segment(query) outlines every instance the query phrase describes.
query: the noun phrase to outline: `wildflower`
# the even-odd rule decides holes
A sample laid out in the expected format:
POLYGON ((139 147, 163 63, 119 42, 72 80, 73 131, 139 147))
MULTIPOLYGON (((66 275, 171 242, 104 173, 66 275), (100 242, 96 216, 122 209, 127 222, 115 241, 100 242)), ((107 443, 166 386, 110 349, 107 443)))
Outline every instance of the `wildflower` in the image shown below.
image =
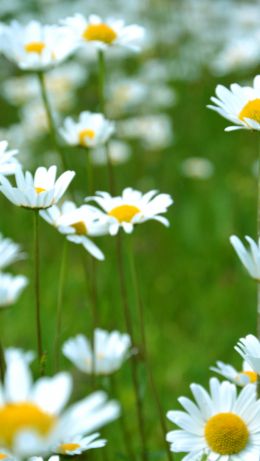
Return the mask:
POLYGON ((248 236, 245 237, 250 246, 249 250, 246 249, 239 238, 234 235, 230 236, 230 241, 238 256, 240 260, 252 278, 260 282, 260 242, 257 244, 253 239, 248 236))
POLYGON ((67 189, 75 174, 73 171, 66 171, 56 180, 57 166, 52 166, 48 169, 41 167, 37 168, 34 176, 28 171, 24 174, 21 168, 17 169, 15 176, 17 186, 13 187, 9 181, 4 177, 0 175, 0 190, 6 197, 9 200, 14 204, 18 206, 30 209, 44 209, 54 205, 63 195, 67 189))
POLYGON ((242 87, 235 83, 231 85, 230 90, 221 85, 217 85, 216 92, 217 98, 212 96, 211 100, 217 105, 208 105, 207 107, 217 112, 225 118, 231 121, 234 125, 227 127, 224 131, 231 131, 241 129, 260 130, 260 76, 255 76, 253 83, 253 87, 242 87))
POLYGON ((67 117, 64 122, 64 126, 59 130, 62 136, 68 144, 73 145, 79 145, 85 147, 92 147, 106 143, 109 138, 114 131, 114 124, 106 119, 102 114, 97 113, 93 113, 85 111, 80 113, 78 122, 75 122, 71 117, 67 117))
POLYGON ((109 218, 109 233, 115 236, 118 232, 120 227, 122 227, 126 233, 130 233, 134 230, 134 225, 142 223, 151 220, 156 220, 167 226, 169 225, 169 221, 164 217, 159 214, 167 212, 167 209, 173 202, 172 198, 167 194, 160 194, 156 195, 158 191, 152 190, 145 194, 131 188, 126 188, 123 191, 121 196, 113 197, 107 192, 97 192, 96 196, 87 198, 87 201, 92 200, 96 201, 107 214, 109 218))
MULTIPOLYGON (((23 459, 29 456, 37 455, 45 457, 53 453, 60 452, 70 454, 94 447, 91 443, 91 437, 96 439, 99 434, 94 434, 87 439, 85 437, 93 431, 118 417, 119 413, 119 407, 117 403, 112 401, 108 402, 106 394, 98 391, 71 405, 68 409, 64 409, 70 397, 72 389, 72 383, 71 376, 67 373, 61 372, 52 377, 38 379, 34 384, 29 365, 33 356, 16 349, 8 349, 5 353, 6 368, 5 381, 2 391, 0 410, 0 446, 6 449, 18 459, 23 459), (74 444, 73 448, 68 444, 74 444), (75 444, 80 445, 76 449, 75 444)), ((96 441, 96 447, 103 446, 104 441, 96 441)))
POLYGON ((244 387, 238 396, 235 385, 226 381, 221 383, 213 377, 210 381, 210 394, 201 386, 194 383, 190 387, 196 403, 185 397, 180 397, 179 401, 186 411, 169 411, 167 415, 170 420, 179 426, 182 430, 173 430, 167 434, 167 441, 171 443, 171 451, 188 453, 182 460, 186 461, 196 459, 202 459, 203 455, 210 460, 227 461, 258 461, 260 445, 259 435, 260 413, 260 402, 256 396, 256 387, 250 383, 244 387))
POLYGON ((105 375, 113 373, 120 368, 125 360, 129 357, 130 353, 131 340, 128 334, 122 334, 117 331, 110 332, 96 328, 94 334, 94 343, 93 350, 91 342, 84 335, 79 335, 66 341, 63 346, 63 354, 80 370, 90 375, 94 370, 96 374, 101 374, 105 375))
POLYGON ((0 306, 1 308, 10 306, 16 302, 21 293, 28 283, 27 278, 21 275, 15 276, 5 273, 0 273, 0 306))
POLYGON ((248 335, 244 338, 240 338, 239 342, 238 343, 235 347, 235 349, 242 357, 252 368, 252 370, 258 374, 260 374, 260 344, 259 340, 253 335, 252 334, 248 335))
POLYGON ((21 252, 21 247, 10 239, 8 238, 4 238, 2 234, 0 234, 0 271, 2 270, 11 264, 24 258, 25 254, 21 252))
POLYGON ((242 387, 250 383, 256 383, 258 377, 257 373, 253 371, 252 367, 245 361, 243 361, 242 371, 235 369, 232 365, 226 364, 221 361, 217 361, 216 366, 214 367, 210 367, 211 370, 223 376, 227 379, 242 387))
POLYGON ((0 144, 0 174, 7 176, 8 175, 13 175, 19 165, 18 159, 14 158, 18 153, 18 150, 13 150, 7 151, 8 143, 7 141, 1 141, 0 144))
POLYGON ((85 437, 78 436, 66 441, 65 443, 61 443, 54 451, 62 455, 68 455, 73 456, 82 454, 84 451, 96 448, 100 448, 106 446, 106 440, 102 439, 98 439, 100 433, 94 433, 89 436, 85 437))
POLYGON ((135 51, 139 50, 138 42, 144 38, 144 29, 136 24, 126 26, 123 20, 111 19, 104 20, 96 15, 91 15, 87 18, 80 14, 76 14, 62 21, 62 23, 70 29, 76 39, 81 43, 87 43, 93 45, 96 49, 104 50, 112 46, 118 45, 135 51))

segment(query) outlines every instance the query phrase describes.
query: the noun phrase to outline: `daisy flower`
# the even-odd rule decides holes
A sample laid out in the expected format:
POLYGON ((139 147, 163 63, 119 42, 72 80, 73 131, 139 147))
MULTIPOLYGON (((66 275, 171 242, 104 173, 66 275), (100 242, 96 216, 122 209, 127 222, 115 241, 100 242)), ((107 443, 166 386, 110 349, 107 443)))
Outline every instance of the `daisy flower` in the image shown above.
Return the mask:
POLYGON ((241 129, 260 130, 260 75, 254 78, 253 87, 242 87, 235 83, 231 85, 230 90, 221 85, 216 86, 216 97, 212 97, 211 100, 217 105, 208 105, 207 107, 217 112, 222 116, 232 122, 234 125, 227 127, 224 131, 231 131, 241 129))
POLYGON ((245 238, 249 244, 249 250, 246 248, 238 237, 234 235, 230 236, 230 241, 238 256, 240 260, 252 278, 260 282, 260 240, 258 244, 251 238, 247 235, 245 238))
POLYGON ((7 150, 8 146, 8 142, 6 141, 1 141, 0 144, 0 174, 7 176, 8 175, 13 175, 20 164, 16 158, 13 158, 18 154, 18 150, 11 150, 9 151, 7 150))
POLYGON ((92 45, 99 50, 104 50, 112 46, 118 45, 135 51, 139 50, 140 46, 139 42, 144 38, 144 28, 134 24, 126 26, 123 20, 109 18, 105 20, 96 15, 91 15, 87 18, 80 14, 76 14, 73 16, 65 19, 61 22, 70 29, 76 39, 81 43, 87 43, 92 45))
POLYGON ((28 279, 22 275, 14 276, 10 274, 0 273, 0 308, 7 307, 15 303, 18 299, 23 290, 28 283, 28 279))
POLYGON ((4 176, 0 176, 0 190, 6 197, 9 200, 14 204, 21 207, 31 209, 44 209, 52 206, 61 198, 67 189, 75 174, 73 171, 66 171, 56 180, 57 166, 52 166, 48 169, 41 167, 37 168, 34 176, 29 172, 23 173, 22 169, 18 168, 15 174, 16 183, 16 187, 13 187, 9 181, 4 176))
POLYGON ((19 244, 14 243, 11 239, 7 238, 4 238, 2 234, 0 234, 0 271, 2 270, 11 264, 24 258, 25 254, 21 252, 21 248, 19 244))
POLYGON ((96 208, 88 205, 84 205, 78 208, 72 201, 65 201, 61 208, 54 206, 45 211, 40 212, 41 217, 47 221, 50 224, 57 228, 59 232, 66 235, 67 240, 77 244, 81 244, 91 255, 100 260, 104 260, 104 255, 98 247, 93 242, 89 237, 95 237, 108 234, 108 220, 106 215, 96 208))
POLYGON ((94 200, 106 212, 109 219, 109 233, 115 236, 118 232, 120 227, 122 227, 126 233, 130 233, 134 230, 134 225, 145 222, 149 220, 155 220, 160 222, 166 226, 169 226, 169 221, 164 217, 159 214, 165 213, 170 205, 174 202, 170 195, 166 194, 159 194, 154 190, 150 191, 145 194, 131 188, 126 188, 123 191, 121 196, 113 197, 108 192, 97 192, 95 197, 86 198, 86 201, 94 200))
POLYGON ((71 117, 67 117, 64 121, 64 126, 60 129, 60 133, 67 143, 71 145, 77 145, 85 147, 94 147, 106 143, 114 131, 114 123, 107 120, 102 114, 98 113, 93 113, 85 111, 80 113, 78 121, 74 121, 71 117))
POLYGON ((16 21, 11 22, 9 26, 6 25, 2 27, 0 35, 1 39, 1 49, 5 56, 16 64, 20 68, 26 70, 32 70, 39 71, 47 69, 56 65, 65 60, 75 49, 77 45, 72 35, 67 28, 51 25, 43 25, 39 22, 34 20, 29 22, 25 27, 16 21))
POLYGON ((0 446, 7 450, 19 460, 33 455, 45 457, 54 453, 61 452, 68 454, 77 450, 82 451, 89 448, 96 448, 91 443, 96 443, 96 447, 103 446, 104 441, 94 441, 99 434, 90 435, 93 431, 118 417, 119 413, 119 407, 117 403, 112 401, 108 402, 105 392, 97 391, 65 409, 72 392, 72 383, 71 376, 67 373, 61 372, 52 377, 44 377, 39 379, 34 383, 29 364, 33 356, 25 355, 22 351, 12 349, 5 352, 6 367, 5 380, 1 393, 0 414, 0 446), (74 444, 73 448, 68 444, 74 444), (75 444, 80 445, 75 448, 75 444))
POLYGON ((245 361, 249 363, 255 373, 260 374, 260 344, 259 340, 253 335, 251 334, 249 335, 248 335, 244 338, 240 338, 239 342, 238 343, 235 347, 235 349, 242 357, 245 361))
POLYGON ((258 378, 257 373, 253 371, 252 367, 245 361, 243 361, 242 370, 237 370, 232 365, 226 364, 221 361, 217 361, 215 367, 210 367, 211 370, 221 375, 227 379, 242 387, 250 383, 256 383, 258 378))
POLYGON ((185 397, 180 397, 179 401, 185 411, 170 411, 166 414, 170 421, 179 426, 181 430, 173 430, 167 434, 167 440, 171 445, 171 451, 188 453, 182 461, 200 460, 203 456, 209 461, 258 461, 260 446, 260 402, 256 396, 256 387, 250 383, 244 387, 238 396, 235 385, 227 381, 221 383, 214 377, 210 381, 210 394, 199 384, 192 384, 190 387, 196 403, 185 397))
POLYGON ((100 448, 105 446, 107 442, 105 439, 98 439, 100 433, 94 433, 89 436, 85 437, 80 437, 80 436, 72 438, 69 442, 67 439, 66 443, 61 443, 54 451, 62 455, 68 455, 73 456, 82 454, 85 451, 96 448, 100 448))
POLYGON ((110 332, 97 328, 94 332, 94 347, 92 347, 92 342, 88 340, 85 336, 79 335, 66 341, 63 346, 63 354, 80 370, 88 374, 92 373, 94 368, 96 374, 106 375, 114 372, 120 368, 125 360, 130 356, 131 339, 128 334, 122 334, 117 331, 110 332))

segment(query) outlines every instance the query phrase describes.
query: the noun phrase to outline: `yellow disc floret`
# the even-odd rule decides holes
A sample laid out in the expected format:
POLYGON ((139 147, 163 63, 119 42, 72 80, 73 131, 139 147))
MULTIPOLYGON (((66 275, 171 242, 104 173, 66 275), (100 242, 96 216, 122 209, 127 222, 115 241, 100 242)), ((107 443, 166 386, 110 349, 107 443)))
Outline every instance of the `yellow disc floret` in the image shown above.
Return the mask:
POLYGON ((0 460, 3 460, 7 458, 8 456, 4 453, 0 453, 0 460))
POLYGON ((244 375, 247 377, 248 377, 250 383, 256 383, 257 381, 258 376, 256 372, 252 371, 244 371, 239 374, 244 375))
POLYGON ((70 224, 70 227, 74 228, 76 232, 77 235, 87 235, 87 229, 86 225, 83 221, 79 221, 72 224, 70 224))
POLYGON ((137 215, 141 211, 139 208, 133 205, 129 205, 125 204, 127 205, 121 205, 114 208, 107 214, 117 219, 120 223, 122 222, 126 222, 130 223, 136 214, 137 215))
POLYGON ((238 415, 228 412, 226 413, 220 413, 215 415, 208 420, 205 426, 204 434, 209 447, 215 452, 221 455, 230 455, 239 453, 246 447, 249 436, 248 428, 242 419, 238 415))
POLYGON ((80 448, 80 445, 76 443, 64 443, 59 446, 59 452, 63 454, 65 454, 69 452, 72 452, 80 448))
POLYGON ((258 123, 260 123, 260 98, 258 98, 248 102, 243 108, 239 114, 239 118, 241 121, 245 121, 245 119, 251 119, 257 122, 258 123))
POLYGON ((94 139, 95 135, 95 134, 94 130, 88 129, 84 129, 80 131, 78 135, 79 140, 79 144, 83 146, 87 146, 88 144, 88 139, 94 139))
POLYGON ((38 195, 39 194, 43 192, 46 192, 46 189, 41 187, 35 187, 35 191, 38 195))
POLYGON ((15 438, 18 433, 23 430, 32 430, 42 436, 47 436, 50 431, 53 427, 56 421, 55 417, 45 412, 35 404, 28 402, 23 402, 19 403, 9 403, 1 407, 0 408, 0 443, 6 447, 11 448, 15 438))
POLYGON ((109 45, 113 43, 117 37, 116 33, 111 27, 104 23, 100 23, 98 24, 92 24, 88 25, 84 32, 82 36, 85 40, 90 41, 99 41, 105 43, 109 45))
POLYGON ((24 46, 25 51, 28 53, 34 53, 41 54, 45 47, 45 45, 43 42, 39 41, 33 41, 35 42, 30 42, 25 45, 24 46))

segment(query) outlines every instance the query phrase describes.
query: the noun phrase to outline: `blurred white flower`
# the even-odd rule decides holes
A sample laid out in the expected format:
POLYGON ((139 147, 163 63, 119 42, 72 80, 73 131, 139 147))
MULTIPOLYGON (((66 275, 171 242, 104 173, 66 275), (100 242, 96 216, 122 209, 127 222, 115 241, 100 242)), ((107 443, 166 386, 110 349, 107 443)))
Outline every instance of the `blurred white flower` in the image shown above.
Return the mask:
POLYGON ((64 126, 60 129, 60 133, 67 143, 71 145, 80 145, 84 147, 93 147, 102 144, 106 143, 114 131, 114 123, 106 119, 102 114, 98 113, 93 113, 85 111, 80 113, 78 122, 74 121, 71 117, 67 117, 64 121, 64 126))
POLYGON ((103 145, 92 149, 90 153, 91 157, 91 161, 96 165, 107 165, 107 154, 112 164, 122 164, 128 161, 131 155, 131 149, 129 145, 125 142, 113 139, 109 141, 109 145, 106 149, 103 145))
POLYGON ((0 176, 0 190, 6 197, 10 201, 14 204, 21 207, 35 209, 43 209, 54 205, 63 195, 67 189, 75 174, 73 171, 66 171, 56 180, 57 166, 52 166, 48 169, 41 167, 37 168, 34 176, 28 171, 24 173, 21 168, 17 169, 15 175, 17 187, 13 187, 9 181, 4 176, 0 176))
POLYGON ((14 243, 11 239, 7 238, 4 238, 2 234, 0 232, 0 271, 2 270, 11 264, 22 259, 24 259, 25 255, 25 254, 21 252, 21 248, 19 244, 14 243))
POLYGON ((105 375, 113 373, 121 367, 123 363, 130 355, 131 340, 128 334, 122 334, 117 331, 108 332, 108 331, 96 328, 94 332, 94 344, 83 335, 79 335, 66 341, 63 346, 63 354, 80 370, 88 374, 94 373, 98 375, 105 375))
POLYGON ((217 97, 211 97, 211 101, 215 103, 217 106, 209 105, 207 107, 217 112, 225 118, 231 121, 234 125, 226 128, 225 131, 231 131, 241 129, 260 130, 260 76, 255 76, 253 83, 253 87, 242 87, 235 83, 231 85, 230 90, 221 85, 216 86, 216 93, 217 97))
MULTIPOLYGON (((13 304, 17 301, 21 293, 28 283, 27 278, 21 275, 15 276, 5 273, 0 273, 0 308, 7 307, 13 304)), ((0 411, 1 413, 1 408, 0 411)))
POLYGON ((187 177, 190 177, 196 179, 207 179, 211 177, 213 175, 214 171, 214 167, 213 163, 209 160, 205 158, 201 157, 190 157, 186 159, 181 163, 181 170, 183 175, 187 177))
POLYGON ((245 238, 249 244, 249 249, 246 248, 238 237, 234 235, 230 236, 230 241, 238 256, 240 260, 252 278, 260 282, 260 242, 256 243, 251 237, 247 236, 245 238))
POLYGON ((158 114, 156 115, 149 115, 133 117, 119 122, 117 124, 117 130, 120 136, 121 137, 125 137, 131 139, 140 139, 144 144, 146 148, 154 150, 161 149, 169 146, 173 141, 173 134, 172 121, 168 115, 164 114, 158 114))
POLYGON ((8 146, 8 142, 6 141, 1 141, 0 144, 0 174, 7 176, 8 175, 13 175, 20 164, 16 158, 13 158, 18 154, 18 150, 11 150, 9 151, 7 150, 8 146))
POLYGON ((153 190, 143 194, 140 192, 131 188, 126 188, 123 191, 121 196, 112 197, 108 192, 97 192, 96 196, 86 198, 86 201, 94 200, 106 213, 109 218, 109 233, 116 236, 121 226, 127 234, 133 231, 135 225, 151 220, 155 220, 160 222, 166 226, 169 226, 169 221, 160 214, 167 212, 168 207, 174 202, 170 195, 166 194, 157 194, 157 191, 153 190))
POLYGON ((217 361, 217 362, 215 367, 210 367, 211 370, 221 375, 227 379, 242 387, 243 387, 250 383, 256 383, 258 378, 257 372, 256 374, 250 365, 245 361, 243 361, 242 370, 237 370, 232 365, 226 364, 221 361, 217 361))
POLYGON ((68 439, 65 443, 61 443, 56 449, 54 447, 54 452, 58 453, 61 455, 68 455, 72 456, 79 455, 86 451, 91 449, 100 448, 105 446, 107 441, 104 439, 98 439, 100 433, 94 433, 89 436, 85 437, 79 437, 81 436, 73 437, 69 442, 68 439))
POLYGON ((242 357, 252 368, 252 370, 258 374, 260 374, 260 342, 254 335, 250 334, 244 338, 240 338, 236 346, 235 345, 235 349, 242 357))

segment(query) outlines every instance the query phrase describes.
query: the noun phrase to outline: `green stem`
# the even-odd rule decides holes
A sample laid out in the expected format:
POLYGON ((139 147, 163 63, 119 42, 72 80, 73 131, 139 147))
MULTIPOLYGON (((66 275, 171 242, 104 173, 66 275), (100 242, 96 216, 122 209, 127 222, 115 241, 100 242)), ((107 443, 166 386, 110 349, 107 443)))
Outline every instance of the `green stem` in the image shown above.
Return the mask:
MULTIPOLYGON (((133 384, 135 395, 135 399, 137 415, 141 445, 141 453, 143 461, 148 461, 148 456, 146 440, 145 423, 143 405, 141 392, 138 377, 138 364, 136 355, 133 355, 131 359, 131 372, 133 384)), ((132 344, 135 344, 133 327, 130 308, 127 295, 125 271, 124 267, 123 252, 122 245, 121 234, 118 234, 116 241, 116 245, 117 261, 120 285, 120 289, 125 320, 127 332, 131 338, 132 344)))
POLYGON ((129 261, 136 301, 139 319, 141 341, 142 347, 142 354, 148 375, 150 384, 151 390, 153 394, 157 409, 161 427, 163 439, 165 444, 165 447, 169 461, 173 461, 173 456, 165 437, 167 432, 167 428, 165 420, 165 413, 163 410, 159 395, 156 384, 154 379, 152 365, 151 367, 148 351, 146 335, 145 322, 145 311, 141 293, 134 251, 133 252, 132 236, 129 236, 128 243, 128 251, 129 261))
POLYGON ((85 149, 86 161, 86 167, 87 185, 87 192, 89 196, 93 194, 94 192, 93 187, 94 189, 93 182, 93 166, 90 151, 90 149, 85 149))
MULTIPOLYGON (((4 348, 2 342, 2 340, 0 340, 0 383, 4 383, 4 380, 6 368, 5 357, 4 352, 4 348)), ((3 329, 4 331, 3 319, 1 319, 1 339, 3 336, 3 329)))
POLYGON ((92 345, 92 352, 93 356, 92 367, 92 382, 93 390, 95 390, 96 386, 96 360, 95 337, 95 333, 96 329, 98 326, 98 312, 97 289, 97 283, 96 264, 96 260, 90 254, 91 264, 91 294, 92 316, 93 322, 92 345))
POLYGON ((59 279, 58 292, 57 302, 56 321, 56 330, 54 346, 55 353, 54 362, 55 372, 59 371, 60 363, 60 342, 62 322, 62 309, 64 297, 64 286, 66 270, 67 254, 68 242, 66 238, 64 240, 62 255, 61 260, 59 279))

